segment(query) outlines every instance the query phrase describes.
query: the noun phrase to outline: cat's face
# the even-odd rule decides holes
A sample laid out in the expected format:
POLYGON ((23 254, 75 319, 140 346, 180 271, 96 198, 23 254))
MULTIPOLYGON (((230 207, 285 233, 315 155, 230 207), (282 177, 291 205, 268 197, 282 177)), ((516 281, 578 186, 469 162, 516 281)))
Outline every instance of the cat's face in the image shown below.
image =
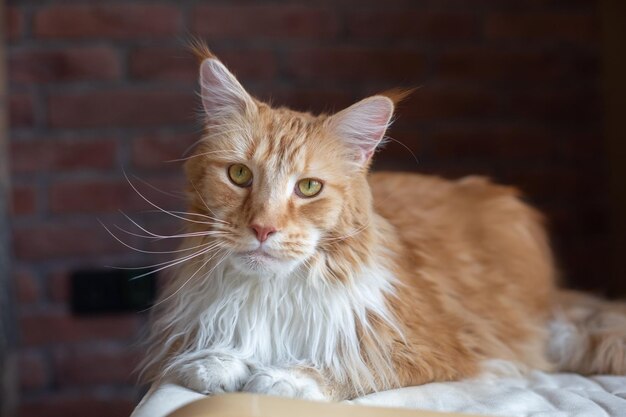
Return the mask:
POLYGON ((193 210, 206 216, 208 229, 215 232, 212 236, 233 265, 244 274, 285 274, 307 261, 325 242, 350 232, 346 216, 353 216, 355 211, 366 210, 370 200, 366 180, 367 166, 373 152, 383 136, 393 110, 392 100, 382 96, 375 96, 360 102, 333 116, 315 116, 282 108, 276 109, 252 99, 219 61, 210 58, 203 61, 200 75, 203 103, 207 118, 207 136, 197 148, 195 156, 188 161, 187 169, 193 210))

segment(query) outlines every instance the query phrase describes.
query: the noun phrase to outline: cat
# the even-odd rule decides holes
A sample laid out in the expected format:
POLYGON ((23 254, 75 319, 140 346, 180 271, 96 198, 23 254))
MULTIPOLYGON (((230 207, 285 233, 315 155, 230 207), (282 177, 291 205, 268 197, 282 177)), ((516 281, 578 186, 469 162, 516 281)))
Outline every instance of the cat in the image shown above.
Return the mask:
POLYGON ((142 365, 145 380, 153 383, 174 382, 206 394, 241 391, 318 400, 343 400, 377 391, 438 381, 452 381, 479 376, 500 359, 517 365, 520 369, 565 370, 587 373, 626 373, 626 307, 557 288, 553 257, 540 213, 520 200, 518 190, 475 176, 452 180, 407 173, 368 173, 373 155, 383 140, 403 91, 371 96, 333 115, 317 115, 273 107, 250 96, 230 71, 203 44, 196 44, 205 134, 185 166, 188 184, 189 213, 180 216, 188 225, 174 275, 157 303, 146 357, 142 365))

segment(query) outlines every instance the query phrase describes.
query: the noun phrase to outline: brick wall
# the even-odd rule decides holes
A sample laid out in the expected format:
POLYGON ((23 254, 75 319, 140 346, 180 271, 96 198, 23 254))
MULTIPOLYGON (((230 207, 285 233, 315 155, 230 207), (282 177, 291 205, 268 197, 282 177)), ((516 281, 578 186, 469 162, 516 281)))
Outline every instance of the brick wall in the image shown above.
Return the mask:
MULTIPOLYGON (((138 394, 129 371, 140 356, 133 344, 145 318, 139 314, 77 319, 68 312, 68 272, 78 267, 149 264, 157 261, 118 244, 97 222, 121 224, 120 208, 155 231, 174 230, 179 226, 166 216, 144 212, 150 208, 127 184, 122 170, 172 195, 158 192, 138 180, 133 180, 148 196, 166 207, 180 207, 180 164, 163 162, 177 158, 197 139, 195 66, 180 42, 190 33, 203 37, 255 95, 300 109, 335 110, 362 96, 394 86, 420 87, 402 107, 391 135, 416 152, 419 164, 395 141, 376 161, 379 168, 408 169, 454 177, 472 173, 486 174, 523 188, 529 200, 547 212, 562 266, 571 282, 583 287, 602 287, 608 263, 604 155, 601 132, 599 30, 594 0, 503 0, 277 1, 272 2, 130 1, 102 2, 9 0, 6 24, 9 46, 11 153, 13 184, 12 236, 21 333, 22 416, 123 416, 129 413, 138 394)), ((141 239, 126 235, 128 243, 145 250, 155 248, 141 239)))

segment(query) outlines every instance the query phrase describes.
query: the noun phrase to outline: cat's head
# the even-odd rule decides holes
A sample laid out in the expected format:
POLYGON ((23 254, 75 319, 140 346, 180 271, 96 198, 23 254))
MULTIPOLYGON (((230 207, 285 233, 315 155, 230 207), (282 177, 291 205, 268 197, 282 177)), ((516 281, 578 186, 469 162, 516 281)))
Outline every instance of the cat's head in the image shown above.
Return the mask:
POLYGON ((196 226, 214 231, 212 236, 233 265, 243 273, 256 274, 284 274, 303 264, 318 252, 367 226, 371 209, 371 196, 366 177, 373 153, 383 138, 394 111, 394 101, 383 94, 369 97, 333 115, 313 115, 282 108, 274 108, 251 97, 228 69, 204 48, 199 76, 206 133, 192 158, 186 163, 192 211, 207 217, 199 217, 196 226))

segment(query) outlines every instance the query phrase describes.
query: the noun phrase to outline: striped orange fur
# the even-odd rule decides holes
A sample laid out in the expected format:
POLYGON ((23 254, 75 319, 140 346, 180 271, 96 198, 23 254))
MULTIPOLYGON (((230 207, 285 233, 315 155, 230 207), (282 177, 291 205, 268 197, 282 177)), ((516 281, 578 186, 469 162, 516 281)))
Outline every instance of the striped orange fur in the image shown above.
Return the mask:
POLYGON ((586 326, 575 313, 578 303, 565 302, 555 283, 555 267, 540 213, 522 202, 515 188, 497 185, 482 177, 468 177, 456 181, 405 173, 368 173, 371 158, 389 125, 395 103, 408 94, 400 90, 370 97, 335 115, 316 115, 271 106, 252 98, 202 43, 193 45, 201 63, 201 89, 207 129, 193 156, 186 162, 190 218, 184 249, 190 252, 163 293, 153 324, 150 349, 143 367, 150 381, 171 379, 205 393, 241 390, 316 399, 345 399, 377 390, 477 376, 490 360, 505 360, 530 368, 549 370, 559 363, 571 370, 625 373, 626 329, 618 326, 625 320, 620 308, 594 301, 583 305, 590 314, 600 310, 615 317, 607 339, 593 342, 611 355, 598 359, 592 345, 579 357, 551 340, 563 333, 563 326, 551 326, 559 317, 566 326, 586 326), (296 190, 303 178, 322 182, 321 192, 305 199, 296 190), (233 163, 249 171, 252 179, 243 187, 228 176, 233 163), (262 238, 255 234, 258 228, 272 232, 262 238))

